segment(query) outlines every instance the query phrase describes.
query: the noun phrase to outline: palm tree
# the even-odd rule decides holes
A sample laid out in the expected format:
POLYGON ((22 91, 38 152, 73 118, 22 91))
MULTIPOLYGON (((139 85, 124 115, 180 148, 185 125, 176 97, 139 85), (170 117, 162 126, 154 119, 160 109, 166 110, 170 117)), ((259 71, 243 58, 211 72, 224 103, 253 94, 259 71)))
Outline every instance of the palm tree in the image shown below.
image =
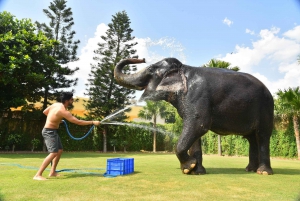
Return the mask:
POLYGON ((278 100, 280 104, 278 104, 279 106, 275 108, 276 112, 274 112, 288 117, 292 117, 295 136, 296 140, 298 155, 298 160, 300 160, 300 141, 299 132, 300 102, 300 87, 295 87, 297 88, 289 88, 286 90, 280 90, 276 93, 278 97, 278 100))
MULTIPOLYGON (((224 61, 215 59, 211 59, 208 63, 203 66, 203 67, 207 67, 220 68, 227 69, 235 71, 239 71, 241 69, 238 66, 230 67, 231 65, 231 63, 224 61)), ((218 155, 220 155, 221 157, 222 153, 221 141, 221 137, 219 134, 218 136, 218 155)))
POLYGON ((157 123, 157 119, 158 115, 163 118, 167 116, 166 106, 166 102, 162 101, 146 101, 146 106, 144 106, 142 110, 139 111, 138 116, 138 117, 149 120, 153 120, 153 129, 154 127, 153 136, 153 152, 156 152, 156 136, 157 132, 156 131, 157 123))
POLYGON ((231 64, 232 63, 216 59, 211 59, 208 63, 203 66, 205 67, 209 67, 220 68, 227 69, 235 71, 239 71, 241 69, 237 66, 231 67, 230 68, 231 64))

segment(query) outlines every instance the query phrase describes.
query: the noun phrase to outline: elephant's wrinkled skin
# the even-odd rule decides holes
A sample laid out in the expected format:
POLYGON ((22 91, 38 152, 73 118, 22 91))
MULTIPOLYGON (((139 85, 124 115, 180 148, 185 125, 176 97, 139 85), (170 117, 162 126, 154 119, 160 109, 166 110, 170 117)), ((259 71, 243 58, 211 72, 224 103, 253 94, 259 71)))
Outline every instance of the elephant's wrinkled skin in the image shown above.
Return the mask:
POLYGON ((250 145, 249 154, 249 163, 245 171, 254 171, 260 174, 274 174, 270 165, 269 144, 273 126, 273 115, 274 103, 273 98, 268 89, 257 79, 249 74, 223 69, 215 68, 193 67, 182 64, 181 62, 174 58, 166 58, 132 75, 126 75, 121 72, 125 65, 145 62, 145 60, 133 59, 126 59, 119 62, 116 67, 114 72, 116 81, 121 85, 130 88, 140 90, 145 90, 140 100, 164 100, 170 102, 178 111, 183 120, 183 130, 177 145, 176 154, 181 164, 182 172, 186 174, 205 174, 206 170, 202 165, 201 137, 209 130, 217 133, 221 135, 233 134, 242 135, 248 140, 250 145))

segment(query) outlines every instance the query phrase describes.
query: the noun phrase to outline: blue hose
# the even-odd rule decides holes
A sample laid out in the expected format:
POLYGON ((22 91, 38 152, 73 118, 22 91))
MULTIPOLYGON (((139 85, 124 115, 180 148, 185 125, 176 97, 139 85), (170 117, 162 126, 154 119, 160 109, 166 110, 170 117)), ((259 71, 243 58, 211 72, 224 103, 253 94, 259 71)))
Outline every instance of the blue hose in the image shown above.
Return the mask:
POLYGON ((94 127, 94 124, 90 129, 84 136, 80 138, 75 138, 74 135, 73 137, 69 131, 68 126, 66 122, 67 121, 61 120, 64 122, 68 135, 74 140, 81 140, 85 138, 90 134, 94 127))

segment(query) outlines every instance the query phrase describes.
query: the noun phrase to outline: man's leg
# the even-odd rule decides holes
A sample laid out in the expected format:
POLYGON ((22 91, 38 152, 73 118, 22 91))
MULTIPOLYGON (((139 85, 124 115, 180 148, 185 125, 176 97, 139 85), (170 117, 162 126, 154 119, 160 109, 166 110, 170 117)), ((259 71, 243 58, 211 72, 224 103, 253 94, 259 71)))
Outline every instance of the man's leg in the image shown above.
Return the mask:
POLYGON ((45 180, 47 179, 42 176, 43 172, 54 158, 57 158, 55 157, 59 154, 57 153, 50 153, 44 160, 38 171, 34 177, 32 178, 35 180, 45 180))
POLYGON ((60 175, 56 173, 56 168, 62 154, 63 150, 61 149, 59 149, 57 154, 55 158, 54 158, 52 162, 52 166, 49 174, 49 177, 55 177, 60 175))

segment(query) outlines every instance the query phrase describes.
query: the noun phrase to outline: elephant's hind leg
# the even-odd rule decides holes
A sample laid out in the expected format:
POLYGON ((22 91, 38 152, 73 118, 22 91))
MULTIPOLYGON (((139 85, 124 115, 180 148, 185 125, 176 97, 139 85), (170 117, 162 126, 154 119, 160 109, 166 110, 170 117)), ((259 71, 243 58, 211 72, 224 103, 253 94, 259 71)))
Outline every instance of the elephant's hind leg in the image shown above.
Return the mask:
POLYGON ((251 132, 253 133, 243 137, 246 138, 248 140, 249 144, 249 163, 247 167, 246 166, 246 171, 251 172, 256 172, 259 166, 259 158, 258 145, 256 137, 256 131, 251 132))
POLYGON ((258 174, 271 175, 273 174, 273 171, 271 167, 270 160, 270 151, 269 147, 270 139, 272 131, 272 128, 267 129, 265 129, 262 128, 257 131, 257 138, 259 150, 259 166, 257 170, 257 172, 258 174))

